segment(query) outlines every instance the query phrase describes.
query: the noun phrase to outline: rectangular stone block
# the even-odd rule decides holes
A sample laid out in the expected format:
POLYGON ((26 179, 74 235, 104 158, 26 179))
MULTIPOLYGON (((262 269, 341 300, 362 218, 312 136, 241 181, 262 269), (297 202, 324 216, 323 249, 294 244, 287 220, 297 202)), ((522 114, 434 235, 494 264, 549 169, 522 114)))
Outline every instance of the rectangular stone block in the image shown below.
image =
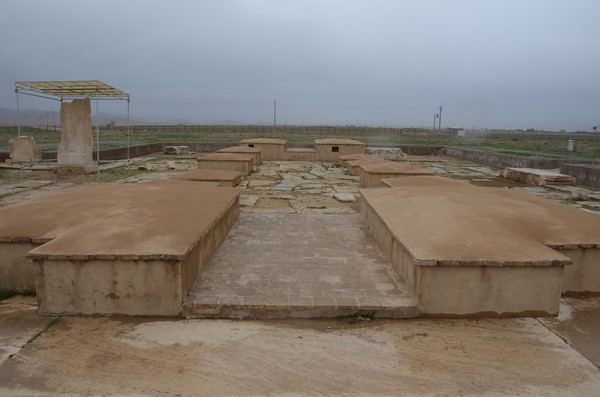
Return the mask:
POLYGON ((542 186, 550 184, 558 184, 575 185, 575 178, 571 176, 548 170, 528 168, 506 168, 500 173, 502 177, 513 180, 526 183, 535 186, 542 186))
POLYGON ((229 171, 236 171, 246 175, 252 171, 254 167, 254 160, 255 156, 251 154, 225 153, 214 153, 198 158, 198 168, 203 169, 209 169, 229 171))
POLYGON ((60 111, 61 123, 61 141, 58 148, 57 159, 59 164, 64 164, 85 165, 93 163, 92 151, 93 149, 93 142, 90 99, 86 98, 84 99, 75 99, 71 102, 62 102, 60 111))

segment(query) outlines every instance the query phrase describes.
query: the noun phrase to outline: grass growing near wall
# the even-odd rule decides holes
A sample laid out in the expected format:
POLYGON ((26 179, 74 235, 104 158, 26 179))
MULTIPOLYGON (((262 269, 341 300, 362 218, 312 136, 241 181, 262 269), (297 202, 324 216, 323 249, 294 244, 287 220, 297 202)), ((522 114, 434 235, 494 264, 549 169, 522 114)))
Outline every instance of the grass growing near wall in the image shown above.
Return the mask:
POLYGON ((10 298, 17 295, 28 296, 34 296, 36 295, 35 290, 29 289, 18 290, 12 289, 0 289, 0 301, 10 298))
MULTIPOLYGON (((392 128, 324 126, 266 126, 236 125, 232 126, 216 125, 177 125, 169 126, 156 125, 152 126, 130 126, 129 141, 131 146, 142 144, 164 142, 202 142, 235 144, 244 139, 261 137, 287 140, 289 145, 302 144, 312 144, 316 138, 342 138, 355 139, 371 145, 439 145, 463 147, 496 151, 507 154, 547 157, 575 157, 600 158, 600 134, 582 133, 514 132, 490 132, 483 134, 460 137, 446 133, 414 128, 392 128), (567 143, 572 139, 576 142, 576 152, 567 152, 567 143)), ((100 128, 100 148, 104 149, 127 146, 127 129, 122 126, 100 128)), ((32 135, 42 151, 56 151, 60 139, 60 132, 38 128, 30 128, 21 135, 32 135)), ((4 126, 0 131, 0 150, 8 150, 8 140, 17 136, 16 129, 4 126)), ((96 138, 94 130, 94 143, 96 138)))

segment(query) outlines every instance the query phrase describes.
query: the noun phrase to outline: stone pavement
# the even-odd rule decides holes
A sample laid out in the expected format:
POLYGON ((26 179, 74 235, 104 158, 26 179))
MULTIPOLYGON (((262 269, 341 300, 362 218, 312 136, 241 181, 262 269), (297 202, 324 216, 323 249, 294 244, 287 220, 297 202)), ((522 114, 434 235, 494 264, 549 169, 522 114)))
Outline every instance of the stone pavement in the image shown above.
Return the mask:
POLYGON ((418 316, 416 305, 387 260, 367 233, 357 214, 308 214, 242 213, 223 244, 204 269, 184 305, 184 315, 188 318, 274 318, 329 317, 356 315, 399 318, 418 316))
POLYGON ((240 207, 243 212, 263 213, 340 214, 347 214, 356 213, 355 197, 358 197, 359 178, 348 174, 345 168, 333 163, 274 161, 261 164, 254 173, 245 178, 241 184, 240 207), (348 196, 353 196, 355 200, 346 201, 348 196))

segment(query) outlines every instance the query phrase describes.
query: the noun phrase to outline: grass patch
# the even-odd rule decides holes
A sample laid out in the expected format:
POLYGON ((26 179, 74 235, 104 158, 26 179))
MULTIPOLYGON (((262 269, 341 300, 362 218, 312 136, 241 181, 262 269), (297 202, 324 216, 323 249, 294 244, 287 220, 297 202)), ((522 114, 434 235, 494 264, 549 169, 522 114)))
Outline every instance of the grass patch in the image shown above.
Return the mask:
POLYGON ((47 323, 45 327, 40 331, 29 339, 26 343, 25 345, 29 345, 28 344, 33 342, 34 341, 43 334, 49 330, 49 329, 60 321, 61 317, 55 317, 47 323))
POLYGON ((358 313, 346 316, 339 316, 335 318, 336 322, 346 324, 356 324, 364 322, 370 322, 375 320, 375 312, 368 313, 364 313, 360 314, 358 313))
POLYGON ((16 295, 18 295, 18 293, 16 290, 12 289, 0 289, 0 301, 3 300, 10 298, 16 295))
POLYGON ((90 182, 97 183, 111 183, 119 180, 138 175, 143 174, 155 173, 156 171, 140 169, 134 168, 119 167, 106 170, 101 170, 99 178, 90 179, 90 182))
POLYGON ((35 289, 31 288, 28 288, 20 290, 12 289, 0 289, 0 301, 10 298, 17 295, 28 296, 35 296, 36 294, 35 289))

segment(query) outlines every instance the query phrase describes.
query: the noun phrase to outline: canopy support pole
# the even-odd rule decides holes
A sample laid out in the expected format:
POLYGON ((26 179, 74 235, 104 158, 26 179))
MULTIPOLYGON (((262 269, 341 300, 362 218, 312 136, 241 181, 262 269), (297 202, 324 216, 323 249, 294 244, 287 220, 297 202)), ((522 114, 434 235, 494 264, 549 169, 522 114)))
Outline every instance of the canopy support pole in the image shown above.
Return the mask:
POLYGON ((96 147, 97 161, 97 176, 99 179, 100 173, 100 154, 99 127, 98 106, 98 100, 97 95, 95 99, 96 105, 96 143, 97 149, 96 147))
POLYGON ((129 165, 130 157, 130 99, 128 96, 127 101, 127 165, 129 165))

